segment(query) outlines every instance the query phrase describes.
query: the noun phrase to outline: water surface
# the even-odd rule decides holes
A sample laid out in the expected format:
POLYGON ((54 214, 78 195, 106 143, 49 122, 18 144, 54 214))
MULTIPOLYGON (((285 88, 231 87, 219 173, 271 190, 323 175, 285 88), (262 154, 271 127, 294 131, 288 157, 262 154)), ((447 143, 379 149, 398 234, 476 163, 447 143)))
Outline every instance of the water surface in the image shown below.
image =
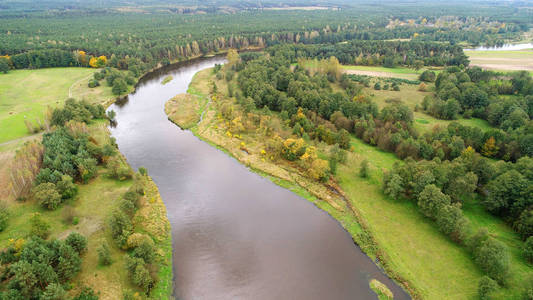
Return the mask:
POLYGON ((252 172, 232 158, 171 123, 164 112, 164 103, 177 94, 185 92, 194 74, 198 71, 223 62, 222 58, 214 57, 179 66, 171 66, 145 77, 128 100, 109 107, 117 112, 117 126, 110 129, 120 149, 134 169, 144 165, 157 184, 166 206, 172 229, 175 297, 181 299, 363 299, 378 299, 369 287, 369 280, 374 277, 387 284, 398 299, 409 299, 408 295, 391 281, 353 242, 349 234, 331 217, 306 200, 252 172), (175 79, 164 85, 160 82, 169 74, 175 79))
POLYGON ((500 46, 493 46, 491 47, 481 46, 471 49, 465 49, 463 50, 472 51, 501 51, 518 50, 533 49, 533 43, 522 43, 518 44, 504 44, 500 46))

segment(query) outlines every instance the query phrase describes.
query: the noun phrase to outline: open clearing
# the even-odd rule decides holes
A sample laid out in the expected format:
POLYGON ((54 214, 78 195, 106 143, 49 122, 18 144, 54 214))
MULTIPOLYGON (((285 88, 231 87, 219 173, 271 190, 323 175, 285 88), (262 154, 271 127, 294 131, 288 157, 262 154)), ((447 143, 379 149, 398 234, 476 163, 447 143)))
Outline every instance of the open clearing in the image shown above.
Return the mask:
POLYGON ((49 68, 51 69, 27 70, 15 70, 8 73, 0 75, 0 129, 0 143, 14 139, 30 135, 24 123, 25 119, 35 123, 37 118, 42 120, 47 106, 56 107, 62 104, 68 97, 70 87, 75 83, 91 75, 96 70, 87 68, 49 68))
POLYGON ((485 131, 491 128, 488 122, 484 120, 476 118, 467 119, 463 118, 456 120, 446 120, 438 119, 420 110, 415 112, 415 106, 421 107, 424 97, 432 95, 434 87, 433 84, 429 84, 426 92, 418 91, 419 85, 404 84, 400 84, 400 91, 386 90, 375 90, 372 88, 364 88, 364 93, 370 96, 380 109, 393 102, 400 102, 406 105, 414 111, 414 127, 422 133, 429 131, 437 125, 443 127, 454 121, 462 124, 463 125, 477 127, 485 131))
POLYGON ((419 74, 421 74, 423 70, 416 71, 413 69, 404 68, 400 67, 391 68, 379 67, 368 66, 348 65, 343 65, 342 67, 347 74, 351 74, 371 76, 378 77, 397 78, 401 78, 405 79, 414 80, 418 79, 419 74))
POLYGON ((522 50, 520 51, 464 51, 471 61, 470 66, 478 66, 486 69, 508 71, 515 71, 520 70, 533 71, 533 50, 522 50))

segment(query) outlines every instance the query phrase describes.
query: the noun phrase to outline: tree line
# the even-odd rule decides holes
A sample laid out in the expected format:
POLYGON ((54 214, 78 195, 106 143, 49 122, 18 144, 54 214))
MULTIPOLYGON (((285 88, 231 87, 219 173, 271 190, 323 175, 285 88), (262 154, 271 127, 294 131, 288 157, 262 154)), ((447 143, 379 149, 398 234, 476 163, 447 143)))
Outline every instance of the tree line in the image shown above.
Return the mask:
POLYGON ((272 56, 279 52, 292 62, 296 62, 298 58, 309 58, 326 59, 334 56, 343 64, 372 65, 382 65, 386 67, 407 66, 420 68, 425 65, 428 66, 439 66, 460 65, 467 66, 469 63, 468 59, 460 46, 444 43, 415 41, 399 41, 349 40, 348 42, 335 44, 316 44, 304 45, 298 44, 282 45, 268 48, 268 51, 272 56))

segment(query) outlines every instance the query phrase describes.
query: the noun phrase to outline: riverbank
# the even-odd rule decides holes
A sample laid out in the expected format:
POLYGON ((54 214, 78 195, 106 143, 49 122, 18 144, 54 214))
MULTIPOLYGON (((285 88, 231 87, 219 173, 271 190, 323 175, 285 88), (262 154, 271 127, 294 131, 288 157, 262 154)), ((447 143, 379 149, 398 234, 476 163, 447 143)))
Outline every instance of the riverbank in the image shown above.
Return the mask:
MULTIPOLYGON (((258 173, 306 198, 338 220, 363 250, 373 259, 379 258, 380 264, 388 273, 410 291, 414 298, 441 299, 469 299, 477 297, 477 284, 483 274, 474 264, 468 251, 444 236, 432 222, 423 217, 411 202, 395 201, 383 195, 381 188, 381 179, 383 172, 399 161, 394 154, 383 152, 353 137, 350 141, 351 149, 347 153, 347 164, 339 164, 335 179, 323 184, 311 179, 299 165, 270 156, 268 148, 273 136, 279 134, 284 140, 292 135, 287 132, 278 113, 253 109, 247 113, 228 94, 228 83, 223 79, 217 79, 211 70, 205 70, 196 74, 188 90, 198 104, 188 114, 204 114, 202 121, 190 129, 196 136, 220 149, 258 173), (364 159, 369 161, 369 178, 359 178, 358 167, 364 159), (202 113, 197 110, 210 103, 202 113)), ((165 105, 170 120, 183 127, 183 119, 170 113, 182 105, 189 96, 179 95, 165 105)), ((501 228, 491 225, 491 233, 514 250, 519 239, 513 234, 511 243, 504 239, 509 236, 507 228, 501 228)), ((523 274, 527 269, 520 257, 512 255, 513 274, 523 274)), ((331 146, 312 142, 320 156, 331 151, 331 146)), ((487 215, 478 213, 468 217, 478 226, 478 219, 487 215)), ((512 288, 505 288, 498 292, 498 297, 509 292, 514 295, 519 290, 512 292, 512 288)), ((494 217, 483 220, 500 224, 494 217)), ((235 81, 229 81, 233 86, 235 91, 235 81)))
POLYGON ((415 298, 422 298, 416 288, 412 285, 393 269, 389 267, 387 253, 380 253, 379 248, 366 223, 356 207, 351 205, 339 187, 334 181, 323 184, 309 178, 294 165, 277 163, 270 159, 264 150, 265 145, 257 142, 260 135, 239 133, 226 130, 221 119, 218 109, 222 103, 226 103, 228 99, 224 92, 218 93, 209 100, 208 95, 210 94, 208 82, 215 82, 219 91, 226 91, 227 87, 222 80, 215 80, 211 68, 199 72, 195 75, 189 87, 188 94, 178 95, 166 103, 165 108, 170 120, 182 128, 189 128, 197 137, 214 146, 236 159, 253 171, 267 178, 273 182, 292 191, 313 203, 336 219, 349 234, 357 245, 369 256, 385 269, 387 274, 406 289, 415 298), (201 122, 194 126, 190 126, 190 120, 197 119, 203 114, 201 122), (187 103, 189 99, 194 99, 193 103, 187 103))
MULTIPOLYGON (((85 184, 77 184, 79 191, 74 199, 68 200, 53 211, 43 209, 33 198, 25 201, 16 201, 9 192, 10 176, 10 165, 16 152, 27 142, 40 141, 42 134, 37 134, 14 140, 0 147, 0 187, 2 187, 2 199, 7 203, 9 211, 8 227, 0 233, 0 247, 6 247, 10 240, 26 239, 30 230, 30 225, 27 221, 33 214, 39 213, 43 221, 50 225, 50 237, 62 239, 71 232, 78 232, 87 238, 88 248, 82 257, 81 271, 72 281, 73 287, 68 294, 73 296, 85 286, 91 287, 101 299, 121 299, 125 291, 142 294, 141 290, 133 285, 125 268, 127 253, 118 247, 111 236, 108 222, 112 211, 118 206, 122 195, 134 184, 132 179, 119 180, 108 177, 109 169, 105 164, 98 167, 97 176, 85 184), (110 266, 100 266, 98 250, 103 243, 109 245, 110 256, 113 262, 110 266)), ((27 83, 22 93, 17 86, 9 87, 10 80, 3 81, 2 89, 9 95, 14 95, 10 99, 16 106, 9 110, 11 119, 21 121, 10 132, 16 135, 24 134, 19 127, 25 128, 20 116, 27 115, 28 111, 36 118, 43 118, 47 106, 60 107, 69 96, 95 104, 101 104, 107 107, 116 101, 117 97, 112 94, 111 88, 104 84, 95 88, 89 88, 87 84, 97 70, 84 68, 54 68, 56 69, 16 70, 0 77, 18 78, 23 75, 27 83), (45 97, 39 97, 44 93, 45 97)), ((155 299, 170 298, 172 294, 172 249, 170 227, 166 214, 166 209, 156 186, 148 175, 141 178, 145 189, 145 194, 141 199, 139 208, 134 217, 135 230, 148 234, 153 240, 157 250, 155 262, 158 282, 152 289, 151 297, 155 299)), ((93 120, 88 125, 88 133, 94 143, 101 146, 112 143, 106 120, 93 120)), ((133 171, 119 151, 116 155, 119 164, 133 171)), ((129 91, 133 91, 135 87, 129 86, 129 91)))

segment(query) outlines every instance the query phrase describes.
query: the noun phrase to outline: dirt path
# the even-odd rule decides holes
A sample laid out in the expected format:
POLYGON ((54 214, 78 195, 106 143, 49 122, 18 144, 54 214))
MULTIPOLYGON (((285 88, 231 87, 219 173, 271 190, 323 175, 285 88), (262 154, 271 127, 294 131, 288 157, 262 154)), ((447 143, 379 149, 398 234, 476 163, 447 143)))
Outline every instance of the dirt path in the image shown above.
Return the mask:
POLYGON ((42 135, 44 133, 42 132, 35 134, 32 135, 19 138, 7 141, 7 142, 0 143, 0 146, 4 146, 7 145, 21 141, 28 141, 32 139, 42 135))
POLYGON ((85 80, 88 79, 94 75, 92 74, 79 80, 75 82, 69 87, 68 96, 70 98, 72 98, 72 88, 77 84, 80 82, 85 80))

